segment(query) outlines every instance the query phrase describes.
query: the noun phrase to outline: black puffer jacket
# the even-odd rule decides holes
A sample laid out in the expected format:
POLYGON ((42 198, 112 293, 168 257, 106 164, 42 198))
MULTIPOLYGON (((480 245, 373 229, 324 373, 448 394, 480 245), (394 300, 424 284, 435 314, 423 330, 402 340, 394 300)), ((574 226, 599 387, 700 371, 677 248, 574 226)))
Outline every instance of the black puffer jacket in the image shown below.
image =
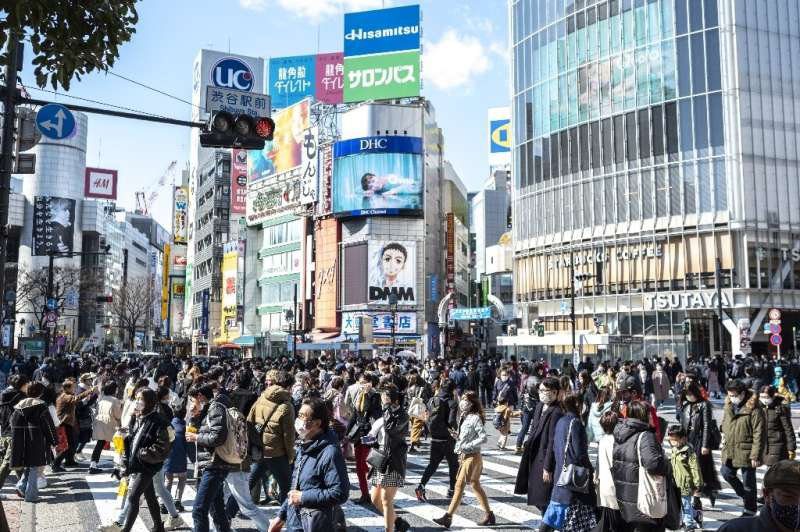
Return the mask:
POLYGON ((712 405, 707 401, 699 400, 695 402, 684 401, 679 417, 682 427, 686 430, 689 443, 698 451, 703 448, 709 448, 709 427, 712 422, 712 405))
POLYGON ((11 437, 11 419, 15 405, 26 397, 23 393, 8 385, 8 387, 0 393, 0 436, 7 437, 11 437))
POLYGON ((776 395, 773 402, 768 406, 764 407, 766 418, 766 447, 763 460, 765 465, 772 465, 778 461, 788 459, 788 451, 796 451, 796 436, 792 425, 790 408, 784 402, 784 398, 780 396, 776 395))
POLYGON ((448 395, 446 391, 440 389, 439 393, 428 402, 429 417, 428 422, 428 427, 432 441, 440 441, 455 440, 449 430, 456 430, 458 425, 458 405, 452 395, 448 395))
POLYGON ((153 474, 159 471, 169 454, 171 446, 168 430, 169 422, 155 409, 139 419, 134 418, 131 429, 125 439, 125 451, 126 469, 128 473, 140 473, 144 472, 153 474))
POLYGON ((405 478, 407 459, 407 453, 408 447, 405 440, 409 433, 409 417, 405 410, 402 406, 390 406, 384 408, 383 414, 385 437, 382 447, 388 451, 389 457, 386 471, 383 473, 394 472, 405 478))
POLYGON ((614 431, 613 466, 612 470, 617 500, 622 517, 626 523, 638 523, 655 524, 659 521, 642 514, 637 508, 639 469, 639 460, 637 450, 637 441, 642 433, 640 446, 641 464, 648 472, 658 475, 665 475, 667 471, 667 462, 662 448, 658 443, 653 430, 648 424, 637 419, 625 418, 620 421, 614 431))
POLYGON ((55 445, 57 441, 56 430, 46 404, 42 399, 34 398, 26 398, 17 402, 14 408, 10 425, 10 434, 12 438, 11 451, 11 468, 44 466, 47 462, 51 446, 55 445))
POLYGON ((231 471, 238 471, 240 468, 240 464, 233 464, 226 462, 219 457, 217 453, 213 452, 215 448, 224 445, 228 437, 228 415, 227 410, 230 406, 230 400, 225 393, 220 393, 214 397, 209 405, 205 420, 201 425, 198 431, 197 438, 197 444, 206 449, 211 453, 211 460, 202 466, 211 469, 215 469, 231 471))

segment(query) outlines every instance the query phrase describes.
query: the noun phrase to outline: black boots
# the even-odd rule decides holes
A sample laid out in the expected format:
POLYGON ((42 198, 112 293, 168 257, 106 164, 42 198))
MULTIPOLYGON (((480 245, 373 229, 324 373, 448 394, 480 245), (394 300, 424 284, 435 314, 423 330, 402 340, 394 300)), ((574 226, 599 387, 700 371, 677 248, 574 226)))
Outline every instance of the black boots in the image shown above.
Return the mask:
POLYGON ((449 513, 445 513, 442 517, 437 519, 433 519, 433 521, 446 529, 449 529, 452 523, 452 517, 449 513))
POLYGON ((483 527, 496 525, 496 521, 495 516, 490 510, 485 516, 483 520, 478 523, 478 525, 483 527))

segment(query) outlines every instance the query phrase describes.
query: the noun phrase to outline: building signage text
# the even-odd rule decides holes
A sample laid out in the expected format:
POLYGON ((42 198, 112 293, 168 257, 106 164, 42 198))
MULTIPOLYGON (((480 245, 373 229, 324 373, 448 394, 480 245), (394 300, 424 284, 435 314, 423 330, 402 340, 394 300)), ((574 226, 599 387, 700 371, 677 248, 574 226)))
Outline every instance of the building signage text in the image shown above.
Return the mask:
MULTIPOLYGON (((588 264, 608 262, 613 258, 618 261, 625 261, 641 259, 660 258, 663 256, 663 248, 659 245, 648 245, 644 246, 630 246, 614 250, 610 252, 601 249, 576 252, 571 256, 574 261, 574 266, 579 266, 588 264)), ((571 258, 569 254, 564 254, 548 260, 548 269, 557 269, 570 267, 571 258)))
MULTIPOLYGON (((709 291, 671 292, 655 294, 648 294, 644 296, 645 300, 645 310, 668 310, 691 309, 716 309, 719 305, 717 292, 713 290, 709 291)), ((726 291, 721 291, 722 307, 731 307, 731 294, 726 291)))

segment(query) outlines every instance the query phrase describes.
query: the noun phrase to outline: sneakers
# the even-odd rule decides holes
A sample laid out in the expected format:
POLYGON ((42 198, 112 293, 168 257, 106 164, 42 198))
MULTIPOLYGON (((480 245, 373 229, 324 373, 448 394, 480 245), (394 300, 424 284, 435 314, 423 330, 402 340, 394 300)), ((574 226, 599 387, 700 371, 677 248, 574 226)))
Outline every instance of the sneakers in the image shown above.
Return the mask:
POLYGON ((182 528, 188 528, 187 524, 183 520, 180 515, 175 517, 169 517, 166 521, 164 528, 166 530, 174 530, 182 528))
POLYGON ((51 471, 54 473, 61 473, 65 472, 65 469, 62 467, 58 465, 52 465, 51 467, 51 471))
POLYGON ((395 525, 394 527, 396 531, 397 532, 406 532, 411 529, 410 528, 410 524, 400 517, 397 517, 395 521, 395 525))
POLYGON ((160 513, 163 515, 167 514, 168 512, 164 504, 160 504, 159 509, 160 509, 160 513))
POLYGON ((115 522, 109 525, 102 525, 98 527, 98 531, 101 532, 119 532, 122 530, 122 526, 115 522))
POLYGON ((442 517, 437 519, 433 519, 433 521, 446 529, 449 529, 452 523, 452 517, 449 513, 445 513, 442 517))
POLYGON ((425 487, 421 484, 416 487, 415 492, 416 497, 419 502, 427 502, 425 487))
POLYGON ((40 491, 48 486, 48 482, 45 476, 43 474, 37 478, 37 486, 40 491))
POLYGON ((175 506, 176 510, 180 513, 184 513, 186 511, 184 507, 180 501, 175 501, 175 506))

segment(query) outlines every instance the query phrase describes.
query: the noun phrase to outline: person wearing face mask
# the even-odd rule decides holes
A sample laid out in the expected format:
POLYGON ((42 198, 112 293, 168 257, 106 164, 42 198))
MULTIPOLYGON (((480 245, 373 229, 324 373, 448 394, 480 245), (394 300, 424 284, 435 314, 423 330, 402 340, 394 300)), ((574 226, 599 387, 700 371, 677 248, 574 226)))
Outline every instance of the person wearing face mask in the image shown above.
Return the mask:
POLYGON ((92 387, 75 396, 75 382, 71 380, 65 380, 62 385, 62 392, 56 401, 56 409, 61 425, 66 432, 68 442, 68 448, 56 457, 53 463, 52 470, 55 472, 63 472, 62 464, 69 467, 75 467, 79 465, 75 460, 75 455, 78 445, 78 423, 76 415, 76 408, 79 402, 97 392, 97 388, 92 387))
POLYGON ((670 380, 661 363, 658 363, 652 375, 652 379, 654 402, 654 406, 658 409, 669 396, 669 390, 671 386, 670 380))
POLYGON ((449 379, 444 379, 435 395, 428 403, 428 425, 431 441, 429 455, 429 462, 415 491, 415 495, 420 502, 427 502, 425 487, 430 479, 437 470, 442 460, 446 460, 448 465, 449 481, 448 498, 452 497, 454 490, 458 469, 458 459, 454 451, 455 443, 454 434, 457 434, 458 416, 458 404, 454 397, 455 384, 449 379))
POLYGON ((632 376, 628 376, 624 381, 619 393, 620 404, 620 413, 622 417, 627 417, 627 405, 633 401, 639 401, 646 405, 649 413, 650 425, 654 430, 656 437, 660 443, 663 441, 664 435, 662 431, 662 424, 655 408, 649 403, 643 399, 642 390, 636 378, 632 376))
MULTIPOLYGON (((682 406, 679 421, 697 458, 703 483, 699 491, 709 499, 714 507, 717 492, 722 489, 713 459, 712 451, 719 449, 721 437, 716 421, 713 417, 713 405, 708 401, 703 399, 698 382, 691 382, 684 390, 682 406)), ((697 506, 700 502, 696 497, 694 502, 697 506)))
POLYGON ((275 519, 270 522, 269 532, 279 532, 285 528, 289 532, 339 532, 344 525, 340 506, 348 500, 350 488, 346 466, 337 437, 330 428, 330 413, 325 401, 320 398, 315 397, 303 399, 294 427, 298 434, 296 459, 291 478, 291 490, 282 505, 275 519))
POLYGON ((498 379, 494 386, 494 392, 493 399, 496 405, 501 398, 506 400, 507 404, 515 409, 518 402, 518 394, 517 389, 510 375, 509 369, 504 367, 500 372, 498 379))
POLYGON ((560 388, 559 380, 554 377, 547 377, 541 383, 539 389, 539 402, 536 406, 531 424, 524 446, 515 486, 514 494, 527 494, 527 504, 537 508, 543 513, 549 504, 554 481, 555 460, 554 447, 554 434, 556 424, 563 414, 558 400, 560 388))
POLYGON ((791 417, 791 411, 784 397, 778 394, 775 386, 763 386, 760 391, 759 400, 765 412, 766 427, 766 448, 764 454, 764 465, 771 465, 786 459, 794 460, 796 448, 796 438, 791 417))
POLYGON ((758 515, 737 518, 723 524, 717 531, 722 532, 795 532, 800 531, 800 462, 788 460, 783 460, 771 466, 763 478, 763 494, 765 502, 758 515))
POLYGON ((738 380, 728 382, 727 393, 723 411, 722 432, 725 436, 721 454, 721 475, 744 501, 744 516, 754 516, 757 510, 756 493, 756 468, 762 464, 764 450, 763 445, 765 417, 757 395, 749 390, 738 380), (737 473, 740 468, 742 472, 742 480, 738 478, 737 473))
POLYGON ((486 420, 484 412, 477 395, 472 392, 465 392, 459 403, 460 417, 458 435, 454 450, 460 458, 460 465, 458 470, 454 493, 446 513, 442 517, 432 520, 447 529, 451 526, 453 516, 460 505, 467 483, 471 486, 481 507, 485 513, 484 517, 477 525, 483 527, 494 526, 496 521, 485 492, 481 486, 480 479, 483 467, 481 452, 481 447, 487 440, 487 435, 484 427, 486 420))
POLYGON ((378 380, 377 376, 371 373, 365 372, 360 377, 360 388, 356 398, 354 412, 347 430, 347 437, 353 443, 356 463, 356 471, 358 478, 361 495, 358 504, 371 504, 371 499, 369 493, 367 478, 368 469, 367 460, 370 451, 370 447, 361 443, 362 437, 368 434, 374 422, 382 416, 381 398, 373 388, 377 384, 378 380))

